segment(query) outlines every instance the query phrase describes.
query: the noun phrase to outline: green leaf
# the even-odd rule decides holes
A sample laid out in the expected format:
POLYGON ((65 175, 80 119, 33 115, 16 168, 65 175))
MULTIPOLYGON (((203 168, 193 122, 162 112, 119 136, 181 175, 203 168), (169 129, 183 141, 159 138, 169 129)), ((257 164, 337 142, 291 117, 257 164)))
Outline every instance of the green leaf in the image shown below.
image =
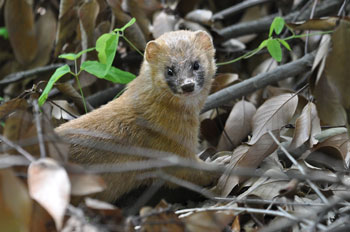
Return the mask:
POLYGON ((8 39, 8 32, 6 28, 5 27, 1 27, 0 30, 0 36, 5 37, 3 38, 8 39))
POLYGON ((81 64, 80 69, 92 74, 97 77, 101 78, 104 77, 104 73, 106 68, 106 65, 98 62, 99 61, 86 61, 81 64))
POLYGON ((279 35, 282 31, 283 29, 285 24, 285 20, 281 17, 275 17, 272 23, 271 24, 269 33, 269 37, 271 37, 274 30, 277 35, 279 35))
POLYGON ((49 81, 40 97, 39 96, 38 102, 41 107, 45 102, 48 96, 48 95, 52 88, 55 83, 63 76, 68 73, 70 73, 70 68, 67 64, 63 66, 59 68, 58 67, 52 76, 51 76, 49 81))
POLYGON ((90 48, 80 51, 77 55, 76 59, 80 58, 80 56, 88 52, 95 50, 95 47, 91 47, 93 48, 90 48))
POLYGON ((57 57, 60 58, 68 60, 76 60, 76 58, 77 54, 71 53, 64 53, 66 54, 62 54, 57 57))
POLYGON ((104 71, 106 70, 106 65, 98 62, 96 61, 85 61, 81 66, 81 70, 84 70, 94 75, 99 78, 111 81, 115 83, 119 83, 124 84, 128 83, 136 77, 134 74, 124 71, 123 71, 112 66, 106 75, 104 75, 104 71))
POLYGON ((133 17, 129 22, 120 29, 121 32, 122 30, 122 32, 127 28, 133 25, 136 21, 135 17, 134 19, 133 17))
POLYGON ((276 61, 280 62, 282 59, 282 52, 280 44, 277 40, 273 39, 271 39, 267 41, 267 48, 270 54, 276 61))
POLYGON ((95 50, 95 48, 91 48, 83 50, 82 51, 76 54, 74 53, 68 53, 59 55, 59 59, 60 58, 68 60, 72 60, 73 61, 79 58, 80 58, 81 55, 88 52, 95 50))
POLYGON ((289 45, 285 40, 281 39, 277 39, 280 43, 290 51, 291 51, 291 49, 289 45))
POLYGON ((97 39, 96 44, 96 49, 98 53, 98 56, 100 63, 105 64, 106 70, 105 68, 103 76, 105 76, 112 65, 117 49, 119 37, 116 33, 107 33, 109 34, 104 34, 97 39))
POLYGON ((132 73, 121 70, 112 66, 109 71, 107 75, 102 79, 104 79, 108 80, 114 83, 126 84, 130 82, 131 81, 137 77, 133 74, 132 73))

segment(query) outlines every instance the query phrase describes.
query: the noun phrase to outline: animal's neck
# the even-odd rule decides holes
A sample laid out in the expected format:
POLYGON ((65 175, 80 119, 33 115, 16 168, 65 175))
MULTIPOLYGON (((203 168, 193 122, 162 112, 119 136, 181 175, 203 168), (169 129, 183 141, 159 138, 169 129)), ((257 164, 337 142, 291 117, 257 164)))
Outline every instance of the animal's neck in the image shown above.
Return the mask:
MULTIPOLYGON (((140 85, 136 83, 127 90, 129 96, 131 93, 133 101, 129 103, 138 118, 136 119, 138 124, 145 128, 156 131, 165 136, 169 137, 188 148, 196 149, 198 144, 199 118, 200 111, 205 101, 206 94, 204 93, 186 98, 182 98, 175 96, 170 92, 165 92, 165 90, 160 91, 160 88, 152 87, 152 83, 144 83, 144 85, 140 85), (139 88, 139 86, 144 86, 144 88, 139 88)), ((140 75, 136 81, 150 81, 152 80, 143 79, 140 75)))

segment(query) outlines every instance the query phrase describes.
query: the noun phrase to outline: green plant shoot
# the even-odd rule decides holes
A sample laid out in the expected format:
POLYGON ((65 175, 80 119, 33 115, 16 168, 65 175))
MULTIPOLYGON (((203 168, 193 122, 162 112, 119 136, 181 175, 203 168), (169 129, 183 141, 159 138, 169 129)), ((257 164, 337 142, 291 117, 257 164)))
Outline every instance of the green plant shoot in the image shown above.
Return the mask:
POLYGON ((8 39, 8 32, 6 28, 5 27, 1 27, 0 30, 0 36, 1 36, 6 39, 8 39))
POLYGON ((269 38, 261 42, 259 46, 255 49, 235 59, 225 62, 217 63, 218 66, 223 65, 230 64, 238 61, 242 59, 246 59, 251 57, 256 54, 263 49, 266 48, 271 56, 279 63, 282 59, 282 50, 281 45, 283 45, 287 50, 291 51, 291 49, 287 41, 287 40, 315 35, 319 35, 331 33, 332 31, 319 32, 315 33, 307 34, 295 35, 294 31, 286 24, 284 19, 280 17, 275 17, 273 21, 270 26, 269 34, 269 38), (293 34, 286 38, 274 38, 273 33, 279 36, 285 27, 293 34))
POLYGON ((96 47, 87 49, 80 52, 76 54, 75 53, 61 54, 58 58, 74 61, 75 65, 75 72, 71 72, 70 68, 67 64, 57 69, 56 69, 55 73, 51 76, 49 81, 40 97, 38 102, 40 106, 44 104, 54 84, 63 76, 68 73, 76 77, 78 86, 80 90, 86 112, 87 110, 85 101, 78 77, 81 71, 85 71, 94 75, 99 78, 100 78, 116 83, 127 84, 136 77, 134 74, 119 69, 112 66, 115 56, 117 49, 120 35, 124 37, 124 30, 126 29, 135 23, 135 18, 132 18, 128 23, 121 28, 116 28, 113 32, 101 35, 96 42, 96 47), (98 51, 97 52, 99 61, 86 61, 81 64, 79 73, 77 70, 77 60, 85 53, 89 52, 94 50, 98 51))
POLYGON ((49 93, 51 90, 54 84, 55 83, 63 76, 68 73, 71 73, 69 65, 64 65, 64 66, 57 68, 53 75, 51 77, 43 92, 40 97, 39 96, 38 102, 40 106, 43 105, 47 98, 49 93))

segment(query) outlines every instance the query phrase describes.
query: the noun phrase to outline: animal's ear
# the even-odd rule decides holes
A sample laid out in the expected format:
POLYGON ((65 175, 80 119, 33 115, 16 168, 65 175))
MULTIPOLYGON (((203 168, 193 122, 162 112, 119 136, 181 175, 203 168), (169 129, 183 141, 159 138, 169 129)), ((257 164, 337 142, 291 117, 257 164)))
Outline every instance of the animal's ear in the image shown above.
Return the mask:
POLYGON ((161 49, 158 43, 154 41, 151 41, 147 43, 145 51, 145 59, 149 62, 151 63, 157 61, 157 55, 161 49))
POLYGON ((201 31, 195 31, 195 38, 196 42, 200 44, 202 49, 209 50, 213 49, 213 45, 211 37, 207 32, 199 30, 201 31))

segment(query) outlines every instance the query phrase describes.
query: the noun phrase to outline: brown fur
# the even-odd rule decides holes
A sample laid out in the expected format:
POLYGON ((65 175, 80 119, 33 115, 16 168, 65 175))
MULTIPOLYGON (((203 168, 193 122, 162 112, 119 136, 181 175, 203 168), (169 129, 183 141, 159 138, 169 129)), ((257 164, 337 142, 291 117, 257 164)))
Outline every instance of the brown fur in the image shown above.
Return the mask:
MULTIPOLYGON (((151 155, 161 151, 175 154, 184 158, 199 161, 196 156, 198 145, 199 121, 199 115, 211 87, 211 80, 216 70, 214 55, 215 51, 208 33, 202 32, 177 31, 164 34, 156 40, 148 43, 145 52, 145 59, 141 68, 140 75, 128 85, 127 89, 120 97, 97 109, 72 121, 65 123, 55 130, 72 143, 70 154, 71 159, 76 162, 86 164, 126 164, 137 161, 154 162, 154 160, 145 158, 138 155, 151 155), (187 59, 197 58, 205 69, 205 81, 203 87, 199 92, 192 95, 175 95, 169 88, 164 78, 164 71, 170 62, 180 63, 187 59), (95 147, 101 145, 116 144, 121 149, 114 151, 104 151, 95 147), (78 140, 87 142, 86 146, 75 143, 78 140), (91 134, 81 133, 77 133, 81 131, 91 134)), ((134 188, 144 184, 150 184, 151 180, 139 180, 137 176, 145 172, 136 170, 131 172, 107 173, 103 175, 108 186, 98 197, 104 200, 113 201, 134 188)), ((208 184, 213 180, 202 172, 197 170, 174 168, 167 168, 163 170, 177 177, 202 185, 208 184)))

